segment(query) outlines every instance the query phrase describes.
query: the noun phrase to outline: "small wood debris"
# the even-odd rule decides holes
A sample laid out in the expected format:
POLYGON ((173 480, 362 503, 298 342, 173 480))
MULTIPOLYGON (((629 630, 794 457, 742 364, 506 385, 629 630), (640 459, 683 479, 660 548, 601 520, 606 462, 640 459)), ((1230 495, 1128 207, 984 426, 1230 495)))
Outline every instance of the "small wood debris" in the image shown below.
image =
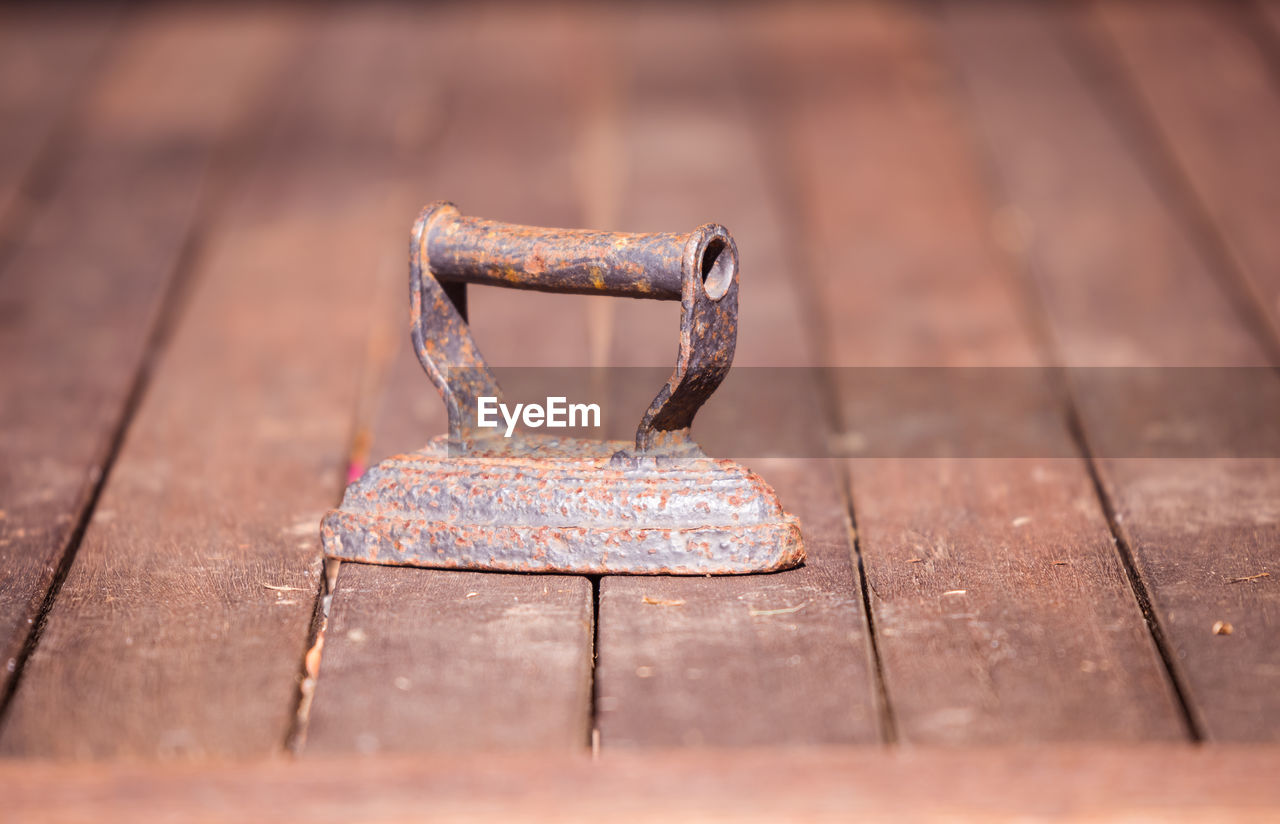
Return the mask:
POLYGON ((967 594, 967 589, 953 589, 955 590, 950 590, 943 593, 944 596, 963 595, 967 594))
POLYGON ((1270 572, 1262 572, 1252 575, 1239 577, 1228 580, 1228 584, 1233 584, 1245 582, 1249 582, 1261 579, 1261 578, 1270 577, 1270 572))
POLYGON ((766 616, 786 614, 790 614, 795 613, 807 606, 807 602, 801 604, 789 607, 763 610, 751 609, 748 614, 751 616, 766 616))
POLYGON ((263 587, 269 590, 280 592, 295 591, 305 591, 304 588, 280 585, 273 585, 265 583, 261 583, 263 587))
POLYGON ((925 561, 921 558, 911 558, 905 562, 909 564, 915 564, 922 563, 925 561))
POLYGON ((685 600, 670 600, 653 598, 649 596, 645 596, 642 600, 646 604, 661 606, 679 606, 685 604, 685 600))
POLYGON ((305 675, 307 679, 312 681, 314 687, 314 681, 318 676, 324 643, 324 634, 321 632, 317 634, 314 644, 307 652, 304 657, 304 665, 305 675))
POLYGON ((463 597, 466 599, 472 598, 478 596, 478 592, 469 592, 463 597))
POLYGON ((1212 627, 1213 634, 1218 635, 1231 635, 1233 631, 1233 627, 1231 623, 1219 620, 1215 622, 1212 627))
POLYGON ((1012 520, 1012 527, 1018 528, 1030 523, 1032 519, 1028 516, 1020 516, 1012 520))

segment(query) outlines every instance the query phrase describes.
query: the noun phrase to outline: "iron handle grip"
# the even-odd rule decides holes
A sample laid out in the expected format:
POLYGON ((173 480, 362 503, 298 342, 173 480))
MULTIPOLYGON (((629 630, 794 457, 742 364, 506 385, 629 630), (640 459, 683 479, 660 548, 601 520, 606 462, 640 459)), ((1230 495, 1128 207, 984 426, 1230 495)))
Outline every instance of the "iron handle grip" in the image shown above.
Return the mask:
POLYGON ((717 285, 728 286, 737 268, 736 251, 726 229, 708 225, 689 233, 627 233, 530 227, 463 215, 450 205, 436 209, 422 238, 420 251, 429 270, 440 282, 471 283, 550 292, 605 295, 664 300, 683 299, 684 262, 687 254, 702 254, 698 263, 708 296, 718 300, 717 285))

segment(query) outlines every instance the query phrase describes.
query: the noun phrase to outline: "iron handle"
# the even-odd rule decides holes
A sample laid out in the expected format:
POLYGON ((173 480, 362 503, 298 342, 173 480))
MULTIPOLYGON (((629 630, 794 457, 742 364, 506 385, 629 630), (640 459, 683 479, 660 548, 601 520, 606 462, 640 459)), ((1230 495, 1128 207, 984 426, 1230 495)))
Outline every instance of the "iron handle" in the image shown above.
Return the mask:
POLYGON ((693 233, 660 233, 634 234, 584 230, 551 229, 518 225, 458 214, 456 209, 433 220, 424 241, 432 274, 439 280, 554 292, 607 295, 666 300, 681 300, 683 280, 683 256, 692 238, 707 236, 703 251, 704 280, 709 295, 714 300, 721 297, 737 263, 733 253, 723 254, 732 241, 724 228, 710 224, 693 233))
POLYGON ((456 215, 434 221, 425 240, 432 273, 441 281, 480 284, 546 291, 678 300, 681 294, 680 258, 688 235, 665 234, 629 235, 581 230, 546 229, 508 224, 476 217, 456 215))
POLYGON ((471 337, 466 320, 466 283, 555 292, 610 295, 682 301, 678 359, 673 375, 658 393, 637 429, 636 446, 640 452, 692 444, 687 435, 696 411, 722 381, 731 364, 736 341, 738 272, 738 251, 729 231, 716 224, 706 224, 689 233, 633 234, 527 227, 461 215, 453 203, 439 202, 424 208, 410 237, 412 337, 420 362, 444 398, 449 414, 451 439, 462 446, 481 437, 475 426, 477 398, 502 394, 471 337))

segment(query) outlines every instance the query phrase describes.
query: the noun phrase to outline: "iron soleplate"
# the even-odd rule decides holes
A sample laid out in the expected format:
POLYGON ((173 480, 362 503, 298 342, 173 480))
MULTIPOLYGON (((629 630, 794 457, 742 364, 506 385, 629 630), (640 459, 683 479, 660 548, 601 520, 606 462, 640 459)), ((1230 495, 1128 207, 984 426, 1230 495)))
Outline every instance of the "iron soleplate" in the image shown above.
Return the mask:
POLYGON ((526 437, 491 450, 451 454, 443 437, 419 451, 385 460, 348 487, 341 507, 326 514, 321 529, 326 556, 351 561, 436 568, 546 573, 703 575, 756 573, 787 569, 805 560, 798 520, 784 512, 773 490, 758 476, 736 462, 703 457, 634 456, 628 442, 526 437))

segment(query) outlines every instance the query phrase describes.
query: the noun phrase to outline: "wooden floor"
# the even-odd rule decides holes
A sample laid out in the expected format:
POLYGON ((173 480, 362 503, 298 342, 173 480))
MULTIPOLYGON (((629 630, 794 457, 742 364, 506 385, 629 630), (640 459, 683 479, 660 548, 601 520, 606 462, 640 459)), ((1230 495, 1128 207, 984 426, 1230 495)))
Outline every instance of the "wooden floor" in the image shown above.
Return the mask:
MULTIPOLYGON (((313 792, 313 777, 344 769, 402 795, 422 764, 450 764, 452 814, 492 789, 489 753, 515 773, 492 803, 514 805, 550 772, 590 784, 582 759, 618 760, 574 809, 593 818, 613 800, 680 775, 697 786, 683 817, 728 810, 768 818, 769 762, 801 747, 816 788, 794 810, 964 815, 1276 814, 1280 723, 1280 458, 1151 459, 1095 454, 1088 448, 1113 412, 1086 393, 1046 391, 1021 401, 1052 419, 1053 458, 772 458, 754 464, 803 523, 810 562, 791 573, 734 579, 520 576, 323 563, 317 524, 354 472, 444 430, 444 411, 408 347, 404 235, 422 203, 450 198, 467 213, 539 225, 679 232, 713 219, 733 229, 743 259, 738 366, 1273 366, 1280 355, 1280 3, 1134 2, 1059 4, 952 3, 702 7, 340 4, 0 7, 0 655, 0 781, 23 788, 34 815, 60 797, 70 818, 153 780, 158 799, 223 793, 227 817, 313 792), (911 789, 918 770, 964 774, 987 791, 911 789), (210 774, 112 763, 222 763, 210 774), (841 795, 839 769, 883 777, 841 795), (1023 779, 1046 790, 986 803, 1023 779), (262 773, 227 763, 288 760, 262 773), (352 758, 385 756, 387 773, 352 758), (1093 802, 1051 801, 1077 789, 1093 802)), ((513 365, 664 365, 675 347, 673 306, 476 289, 472 324, 490 362, 513 365)), ((866 391, 852 372, 826 370, 811 399, 831 444, 849 443, 866 391)), ((1280 371, 1259 368, 1260 390, 1280 390, 1280 371)))

